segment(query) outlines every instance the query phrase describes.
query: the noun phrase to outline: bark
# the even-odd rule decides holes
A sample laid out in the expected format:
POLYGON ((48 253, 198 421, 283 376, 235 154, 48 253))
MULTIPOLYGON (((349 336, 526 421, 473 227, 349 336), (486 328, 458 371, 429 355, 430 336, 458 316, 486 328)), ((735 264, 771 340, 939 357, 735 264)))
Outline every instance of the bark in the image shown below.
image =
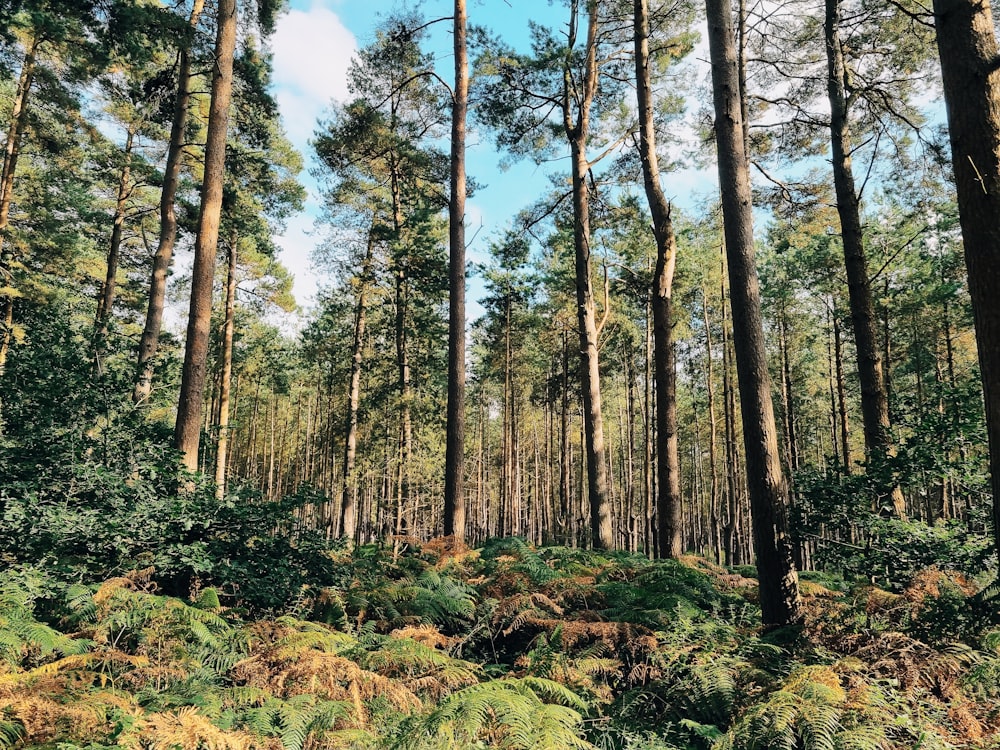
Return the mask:
MULTIPOLYGON (((17 162, 20 151, 20 141, 24 128, 26 114, 35 73, 36 56, 42 42, 41 35, 35 34, 25 53, 15 93, 5 147, 2 171, 0 175, 0 289, 13 289, 12 265, 14 260, 12 251, 4 248, 8 227, 17 162)), ((13 337, 13 313, 15 294, 11 291, 1 292, 3 322, 0 326, 0 377, 4 371, 9 350, 13 337)))
POLYGON ((730 0, 706 0, 716 120, 715 126, 734 330, 734 340, 741 400, 753 536, 760 586, 760 601, 764 626, 780 626, 799 622, 802 618, 796 571, 792 559, 792 545, 787 530, 788 489, 781 468, 762 325, 758 282, 754 257, 751 197, 748 162, 742 133, 741 92, 739 88, 730 0))
POLYGON ((176 447, 181 453, 184 466, 193 473, 197 468, 200 433, 199 429, 205 382, 214 276, 225 167, 225 155, 233 77, 233 67, 237 25, 236 0, 219 0, 215 56, 205 155, 205 170, 192 276, 191 296, 182 379, 174 438, 176 447))
POLYGON ((645 190, 653 221, 653 230, 657 248, 657 258, 652 295, 655 381, 656 385, 658 550, 660 557, 678 558, 683 550, 681 533, 682 513, 676 395, 675 353, 672 337, 672 285, 676 261, 676 246, 671 217, 671 208, 661 188, 655 137, 649 46, 650 30, 648 0, 634 0, 634 37, 637 92, 640 130, 639 149, 645 190))
POLYGON ((230 436, 230 395, 232 376, 232 360, 235 320, 236 273, 238 253, 238 234, 234 231, 230 238, 227 262, 227 274, 224 329, 223 334, 222 361, 219 395, 218 418, 218 437, 215 472, 216 496, 220 501, 225 497, 226 485, 226 474, 230 436))
MULTIPOLYGON (((598 70, 596 56, 598 21, 598 4, 596 0, 587 0, 587 33, 583 77, 579 88, 569 69, 564 69, 563 99, 562 104, 565 132, 571 147, 574 224, 575 272, 584 415, 584 429, 587 475, 587 495, 589 503, 592 542, 595 549, 611 549, 614 544, 608 490, 599 367, 598 333, 591 273, 589 190, 586 179, 591 166, 585 155, 590 127, 590 111, 598 84, 598 70)), ((574 46, 578 2, 573 1, 569 48, 574 46)))
POLYGON ((838 419, 841 447, 842 464, 845 475, 850 475, 852 471, 851 455, 849 439, 849 420, 847 406, 842 338, 837 311, 833 311, 833 326, 834 348, 836 393, 837 397, 838 419))
POLYGON ((449 242, 450 248, 449 271, 449 343, 444 515, 444 534, 462 542, 465 536, 466 506, 464 491, 465 407, 465 210, 466 193, 465 149, 469 80, 466 35, 467 14, 465 0, 454 0, 454 15, 455 84, 452 115, 451 158, 451 191, 449 205, 449 242))
POLYGON ((985 399, 993 499, 993 525, 996 547, 1000 551, 1000 348, 995 343, 1000 340, 1000 224, 996 221, 1000 213, 1000 58, 989 0, 933 0, 942 74, 965 255, 978 347, 978 354, 985 399))
POLYGON ((722 543, 721 538, 721 517, 719 505, 719 478, 717 462, 717 424, 714 389, 714 366, 711 329, 708 308, 707 288, 703 288, 703 316, 706 339, 706 384, 709 427, 710 498, 710 514, 711 530, 716 562, 721 562, 722 543))
MULTIPOLYGON (((153 257, 147 313, 139 345, 135 385, 133 391, 133 403, 140 403, 148 399, 151 392, 155 361, 164 311, 167 280, 177 233, 175 201, 183 158, 184 140, 190 100, 191 57, 189 48, 185 45, 179 53, 177 91, 165 165, 160 201, 160 231, 157 249, 153 257)), ((205 0, 195 0, 188 25, 193 29, 197 25, 205 0)))
POLYGON ((131 125, 128 130, 123 155, 124 161, 118 184, 112 230, 107 258, 105 280, 102 286, 96 318, 99 335, 102 339, 107 334, 107 321, 111 314, 116 293, 117 286, 116 282, 127 203, 131 188, 131 161, 135 132, 131 125))
POLYGON ((357 500, 358 490, 355 469, 357 447, 358 419, 364 338, 366 329, 367 303, 368 286, 370 282, 374 245, 374 236, 370 231, 365 256, 362 266, 356 303, 351 372, 348 396, 348 411, 346 423, 340 528, 343 536, 350 541, 356 540, 357 532, 357 500))
MULTIPOLYGON (((852 169, 852 142, 849 120, 849 101, 847 91, 847 73, 839 32, 840 22, 840 0, 826 0, 825 38, 828 66, 828 93, 831 110, 831 138, 833 173, 840 221, 861 392, 861 401, 866 453, 871 458, 884 458, 894 451, 891 435, 887 392, 877 336, 874 306, 864 247, 859 201, 852 169)), ((900 518, 905 517, 905 502, 900 487, 892 486, 890 494, 894 512, 900 518)))

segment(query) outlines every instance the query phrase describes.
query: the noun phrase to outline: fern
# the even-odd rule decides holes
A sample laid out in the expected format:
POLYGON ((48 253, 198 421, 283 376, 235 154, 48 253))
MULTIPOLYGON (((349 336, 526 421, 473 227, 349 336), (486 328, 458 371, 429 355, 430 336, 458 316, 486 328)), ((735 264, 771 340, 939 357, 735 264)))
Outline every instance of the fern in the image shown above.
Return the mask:
POLYGON ((587 709, 582 700, 571 691, 558 683, 540 678, 505 678, 482 683, 463 689, 445 698, 434 711, 413 723, 392 747, 402 749, 426 748, 428 737, 443 747, 464 748, 487 736, 498 739, 498 746, 512 750, 559 750, 565 748, 587 749, 594 746, 581 738, 582 718, 580 711, 587 709))
POLYGON ((827 666, 799 667, 781 688, 747 711, 733 727, 713 745, 713 750, 737 750, 763 747, 793 750, 878 750, 886 746, 885 728, 895 723, 892 715, 876 702, 864 703, 865 693, 859 693, 849 702, 837 672, 827 666))
POLYGON ((25 733, 24 726, 19 720, 5 717, 0 717, 0 748, 12 748, 23 738, 25 733))

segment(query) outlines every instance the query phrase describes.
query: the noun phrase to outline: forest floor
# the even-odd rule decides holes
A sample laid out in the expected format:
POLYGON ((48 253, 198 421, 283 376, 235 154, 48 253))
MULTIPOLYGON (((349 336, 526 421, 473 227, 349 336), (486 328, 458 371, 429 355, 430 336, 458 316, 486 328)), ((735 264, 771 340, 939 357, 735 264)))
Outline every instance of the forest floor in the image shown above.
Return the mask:
POLYGON ((440 540, 400 552, 374 546, 336 553, 342 583, 319 591, 303 590, 294 611, 251 617, 239 607, 238 594, 195 586, 186 600, 158 594, 153 570, 137 571, 90 586, 58 584, 25 568, 0 575, 0 747, 93 750, 115 747, 149 750, 301 750, 381 748, 445 749, 494 748, 665 750, 669 748, 1000 748, 1000 644, 995 587, 985 591, 957 574, 925 569, 898 594, 812 572, 801 576, 807 620, 803 628, 761 632, 752 568, 727 569, 701 558, 651 562, 644 557, 548 547, 538 549, 508 538, 475 550, 456 550, 440 540))

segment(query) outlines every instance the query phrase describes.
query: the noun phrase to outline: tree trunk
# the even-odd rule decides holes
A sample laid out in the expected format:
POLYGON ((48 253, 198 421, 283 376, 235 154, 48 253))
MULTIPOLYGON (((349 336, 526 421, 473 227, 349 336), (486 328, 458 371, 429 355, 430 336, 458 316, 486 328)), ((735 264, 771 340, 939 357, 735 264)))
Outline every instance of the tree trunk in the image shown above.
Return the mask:
MULTIPOLYGON (((160 201, 160 233, 157 249, 153 257, 147 313, 139 345, 136 378, 133 394, 133 403, 140 403, 148 399, 151 392, 155 358, 157 351, 164 310, 167 280, 177 233, 177 222, 174 202, 179 182, 190 96, 191 60, 190 50, 185 45, 179 53, 177 91, 165 166, 160 201)), ((205 0, 195 0, 188 25, 193 29, 197 25, 205 0)))
POLYGON ((841 445, 841 453, 843 460, 843 470, 846 475, 850 475, 852 471, 851 455, 849 437, 849 420, 847 406, 842 337, 837 310, 833 310, 833 326, 835 374, 838 414, 838 421, 841 445))
POLYGON ((972 300, 980 367, 985 397, 993 500, 993 525, 996 547, 1000 551, 1000 348, 995 343, 1000 340, 1000 222, 1000 132, 1000 60, 989 0, 933 0, 952 152, 970 293, 972 300))
POLYGON ((103 339, 107 332, 107 321, 111 314, 117 287, 116 282, 127 203, 130 192, 131 159, 135 134, 133 126, 129 126, 123 153, 123 164, 119 179, 113 223, 106 266, 106 276, 101 291, 96 318, 99 337, 103 339))
MULTIPOLYGON (((20 145, 31 88, 34 80, 36 55, 42 38, 36 33, 26 51, 23 61, 14 98, 4 154, 2 173, 0 177, 0 289, 5 287, 13 289, 13 251, 4 248, 9 222, 9 214, 13 196, 13 188, 20 145)), ((9 350, 14 335, 13 322, 14 293, 8 292, 0 294, 2 302, 2 322, 0 326, 0 377, 4 371, 9 350)))
POLYGON ((717 424, 714 389, 714 369, 712 339, 708 306, 707 287, 704 286, 702 295, 703 303, 703 316, 706 339, 706 384, 709 427, 710 498, 710 514, 711 530, 716 562, 721 562, 722 543, 721 516, 719 504, 719 478, 717 460, 717 424))
MULTIPOLYGON (((589 133, 590 109, 599 84, 596 55, 598 20, 598 4, 596 0, 587 0, 587 35, 582 90, 578 90, 570 70, 564 69, 563 104, 564 128, 571 147, 574 223, 575 272, 583 399, 587 479, 587 495, 589 502, 592 541, 595 549, 611 549, 614 543, 608 496, 599 366, 598 334, 591 274, 589 191, 586 180, 591 165, 585 156, 589 133)), ((575 45, 575 17, 571 24, 570 49, 575 45)), ((571 11, 576 16, 578 3, 573 1, 571 11)))
POLYGON ((360 276, 358 294, 356 302, 351 374, 348 395, 348 412, 346 420, 344 462, 340 526, 342 535, 349 541, 355 541, 357 533, 357 505, 358 487, 355 472, 362 363, 367 311, 367 295, 374 249, 374 234, 370 230, 360 276))
POLYGON ((232 360, 235 320, 236 273, 238 254, 238 233, 234 230, 231 235, 228 249, 224 331, 223 332, 222 361, 218 413, 218 438, 215 471, 216 497, 221 500, 225 497, 226 485, 226 474, 230 436, 230 394, 232 375, 232 360))
POLYGON ((799 622, 802 618, 796 571, 792 559, 792 544, 787 532, 787 486, 781 468, 762 325, 758 282, 754 257, 751 196, 748 163, 742 132, 741 93, 739 89, 730 0, 706 0, 716 119, 715 125, 726 244, 728 260, 736 358, 741 400, 753 533, 760 588, 760 601, 764 626, 780 626, 799 622))
POLYGON ((658 550, 660 557, 678 558, 683 550, 681 533, 682 515, 678 445, 675 358, 672 336, 671 300, 674 271, 676 264, 676 245, 671 218, 671 208, 661 188, 655 137, 649 50, 649 17, 648 0, 634 0, 634 45, 640 132, 639 147, 645 190, 653 221, 653 229, 657 247, 657 258, 652 294, 657 434, 656 446, 658 479, 657 486, 658 550))
MULTIPOLYGON (((852 146, 849 122, 849 102, 847 92, 847 73, 839 34, 840 20, 840 0, 826 0, 825 37, 828 66, 828 92, 831 111, 831 139, 833 172, 841 230, 861 391, 861 401, 866 453, 869 457, 884 458, 894 451, 891 435, 887 392, 877 338, 874 306, 865 255, 859 203, 852 168, 852 146)), ((905 502, 900 487, 894 483, 890 491, 894 513, 901 518, 905 518, 905 502)))
POLYGON ((225 167, 225 155, 233 77, 233 66, 237 27, 236 0, 219 0, 215 57, 205 156, 205 174, 202 187, 201 206, 193 267, 191 296, 182 380, 174 438, 176 448, 181 452, 184 466, 193 473, 197 468, 200 433, 199 429, 207 362, 214 276, 225 167))
POLYGON ((454 35, 455 83, 452 116, 451 153, 451 189, 449 205, 449 343, 444 515, 444 535, 454 537, 457 542, 465 539, 466 507, 464 492, 465 412, 465 208, 466 193, 465 149, 469 80, 466 35, 467 16, 465 0, 454 0, 454 35))

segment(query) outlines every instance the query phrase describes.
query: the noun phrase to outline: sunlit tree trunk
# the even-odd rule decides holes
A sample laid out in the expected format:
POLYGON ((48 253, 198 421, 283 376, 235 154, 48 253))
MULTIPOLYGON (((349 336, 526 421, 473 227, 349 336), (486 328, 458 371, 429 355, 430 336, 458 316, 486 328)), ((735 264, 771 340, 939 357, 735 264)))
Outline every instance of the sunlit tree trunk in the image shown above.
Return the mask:
MULTIPOLYGON (((588 174, 591 166, 586 156, 590 127, 590 111, 598 86, 598 70, 596 56, 599 5, 596 0, 586 0, 587 26, 583 78, 578 85, 568 67, 564 71, 563 102, 564 129, 570 143, 573 193, 576 296, 580 347, 587 477, 587 492, 593 547, 599 549, 611 549, 614 544, 608 489, 599 366, 598 330, 592 280, 588 174)), ((579 3, 575 0, 571 4, 571 29, 569 47, 574 47, 579 3)))
POLYGON ((941 65, 968 278, 978 344, 978 353, 985 398, 993 501, 993 525, 996 547, 1000 551, 1000 345, 1000 243, 1000 68, 1000 56, 989 0, 934 0, 933 4, 941 65))
POLYGON ((222 362, 220 382, 218 413, 218 436, 215 471, 216 497, 221 500, 225 497, 228 454, 230 439, 230 393, 232 377, 232 362, 235 320, 236 273, 238 256, 238 233, 234 230, 230 237, 227 258, 227 274, 224 323, 222 347, 222 362))
MULTIPOLYGON (((157 351, 164 310, 167 280, 177 233, 175 202, 183 156, 184 141, 190 101, 191 53, 186 45, 179 51, 177 89, 160 198, 160 233, 157 249, 153 257, 147 312, 144 327, 139 344, 135 386, 133 392, 133 401, 138 404, 148 398, 151 393, 155 358, 157 351)), ((195 0, 189 22, 191 29, 197 26, 205 0, 195 0)))
POLYGON ((674 270, 676 265, 676 246, 671 217, 671 208, 661 188, 655 135, 650 66, 649 39, 650 30, 648 0, 634 0, 634 46, 640 131, 639 148, 645 190, 653 221, 653 230, 657 248, 657 258, 652 293, 657 434, 657 494, 658 552, 660 557, 677 558, 682 552, 682 513, 676 396, 676 380, 671 308, 674 270))
POLYGON ((455 86, 453 94, 451 153, 451 189, 449 205, 449 349, 444 514, 444 534, 460 541, 464 539, 466 508, 464 492, 465 410, 465 204, 466 197, 465 142, 469 79, 466 37, 466 0, 454 0, 454 32, 455 86))
POLYGON ((740 392, 754 543, 759 578, 762 618, 765 626, 779 626, 797 622, 802 618, 797 576, 792 560, 792 544, 787 532, 787 486, 781 468, 762 325, 758 282, 754 257, 751 196, 748 163, 744 139, 732 17, 729 0, 706 0, 715 111, 715 125, 734 330, 734 339, 740 392))
POLYGON ((182 379, 174 437, 176 447, 181 453, 184 466, 193 473, 197 468, 200 437, 200 421, 206 372, 214 276, 225 167, 225 156, 233 78, 233 68, 237 26, 236 0, 219 0, 217 11, 217 33, 205 155, 205 170, 192 276, 191 298, 182 379))
POLYGON ((370 230, 359 280, 358 294, 356 302, 351 371, 347 402, 348 408, 344 454, 344 464, 341 493, 342 497, 340 526, 342 535, 351 542, 357 539, 357 505, 358 489, 355 468, 357 448, 358 418, 363 351, 366 327, 368 286, 370 281, 374 247, 374 235, 370 230))

